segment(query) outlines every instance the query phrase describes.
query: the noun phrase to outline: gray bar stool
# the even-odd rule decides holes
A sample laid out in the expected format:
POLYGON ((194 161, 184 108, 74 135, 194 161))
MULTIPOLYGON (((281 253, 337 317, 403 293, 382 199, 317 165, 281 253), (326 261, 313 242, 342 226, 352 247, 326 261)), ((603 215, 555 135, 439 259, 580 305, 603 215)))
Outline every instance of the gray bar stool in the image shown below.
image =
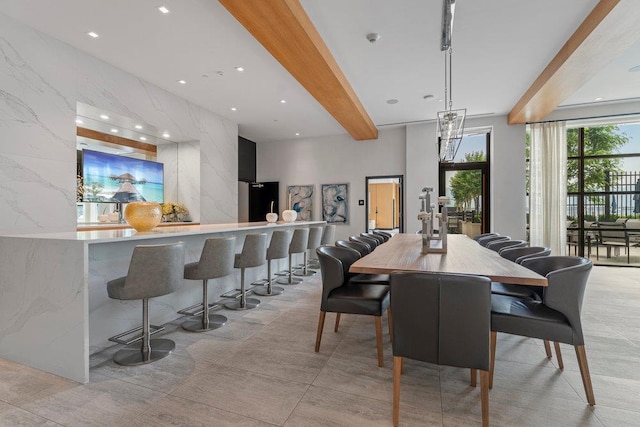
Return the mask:
POLYGON ((107 293, 110 298, 121 300, 142 300, 143 306, 142 316, 143 326, 109 338, 111 341, 128 345, 114 354, 114 361, 121 365, 131 366, 150 363, 168 356, 175 348, 175 343, 168 339, 150 339, 151 335, 160 331, 165 328, 150 325, 148 299, 169 294, 175 291, 182 285, 185 253, 184 243, 180 242, 174 244, 156 245, 139 245, 134 248, 127 275, 107 282, 107 293), (142 335, 130 341, 121 340, 124 336, 129 335, 142 329, 142 335))
POLYGON ((261 296, 268 296, 279 295, 284 292, 284 288, 277 286, 272 286, 271 261, 275 259, 287 258, 291 238, 291 234, 289 230, 275 230, 272 234, 270 243, 266 253, 267 265, 267 277, 266 284, 261 286, 257 286, 252 289, 254 293, 261 296))
POLYGON ((328 224, 324 226, 323 231, 321 242, 322 247, 323 246, 328 245, 333 245, 334 243, 336 226, 332 224, 328 224))
POLYGON ((201 318, 188 320, 182 324, 183 329, 193 332, 203 332, 219 328, 225 325, 228 319, 222 315, 210 313, 210 308, 219 306, 216 304, 209 305, 208 301, 208 280, 227 276, 233 274, 235 250, 235 236, 223 238, 209 238, 205 242, 199 261, 188 264, 184 266, 184 278, 191 280, 202 280, 203 293, 202 302, 182 310, 177 313, 194 316, 202 314, 201 318), (194 307, 199 309, 193 313, 194 307))
POLYGON ((267 235, 265 233, 247 234, 243 246, 241 254, 235 254, 235 259, 234 268, 241 268, 241 286, 239 299, 223 304, 227 309, 236 310, 243 310, 256 308, 260 304, 260 300, 253 298, 246 298, 245 283, 245 269, 264 265, 266 261, 266 241, 267 235))
POLYGON ((317 273, 313 270, 309 270, 309 266, 307 254, 310 250, 314 252, 321 244, 323 229, 320 225, 316 227, 309 227, 309 234, 307 244, 307 249, 304 253, 302 268, 294 273, 297 276, 311 276, 317 273))
MULTIPOLYGON (((322 238, 321 239, 320 246, 329 246, 334 245, 335 235, 336 226, 332 224, 326 224, 323 228, 322 238)), ((317 257, 314 257, 315 249, 311 254, 312 259, 309 260, 308 265, 310 268, 319 269, 320 267, 319 261, 317 257)))
POLYGON ((293 276, 293 265, 292 254, 305 253, 307 248, 309 233, 309 228, 302 228, 300 229, 295 229, 288 251, 289 253, 288 258, 289 264, 287 278, 278 279, 276 283, 288 285, 297 284, 301 283, 302 279, 293 276))

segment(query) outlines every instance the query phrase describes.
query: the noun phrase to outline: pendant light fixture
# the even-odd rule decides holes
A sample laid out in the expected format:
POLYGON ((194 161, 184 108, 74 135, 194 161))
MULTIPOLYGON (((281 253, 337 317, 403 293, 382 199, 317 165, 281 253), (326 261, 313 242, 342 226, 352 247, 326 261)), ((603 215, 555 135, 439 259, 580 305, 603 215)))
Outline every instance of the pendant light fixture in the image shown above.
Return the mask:
POLYGON ((455 4, 455 0, 443 0, 442 30, 441 39, 441 45, 440 49, 445 53, 445 110, 437 113, 437 136, 439 137, 440 149, 439 157, 441 162, 452 162, 454 159, 464 132, 464 123, 466 115, 466 109, 452 109, 452 48, 451 43, 455 4))

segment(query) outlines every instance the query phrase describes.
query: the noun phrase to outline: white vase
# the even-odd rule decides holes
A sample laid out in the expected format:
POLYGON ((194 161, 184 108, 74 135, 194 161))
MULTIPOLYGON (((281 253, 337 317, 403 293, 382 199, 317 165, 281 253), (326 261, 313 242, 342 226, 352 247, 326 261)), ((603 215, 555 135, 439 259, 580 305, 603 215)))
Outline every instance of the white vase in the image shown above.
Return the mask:
POLYGON ((271 212, 266 214, 266 219, 268 223, 274 223, 276 222, 278 218, 278 214, 276 213, 271 212))
POLYGON ((296 220, 297 216, 297 212, 294 210, 284 210, 282 213, 282 217, 283 221, 288 222, 293 222, 296 220))

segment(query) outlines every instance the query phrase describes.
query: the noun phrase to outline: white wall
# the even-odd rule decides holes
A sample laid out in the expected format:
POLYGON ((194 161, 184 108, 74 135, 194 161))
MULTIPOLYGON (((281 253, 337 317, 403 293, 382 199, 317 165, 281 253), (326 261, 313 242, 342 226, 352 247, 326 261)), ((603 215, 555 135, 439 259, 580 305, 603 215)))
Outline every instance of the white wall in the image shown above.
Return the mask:
POLYGON ((199 153, 195 153, 196 144, 185 148, 184 162, 178 165, 179 174, 186 167, 189 172, 199 171, 199 176, 189 175, 183 182, 189 189, 179 189, 178 201, 185 203, 200 222, 235 222, 237 213, 237 125, 125 72, 0 14, 0 104, 0 212, 0 234, 13 234, 70 231, 76 229, 76 128, 75 121, 77 101, 144 122, 161 129, 168 129, 176 140, 199 141, 199 153))
MULTIPOLYGON (((485 118, 469 119, 465 122, 465 128, 481 128, 488 127, 492 129, 490 152, 491 209, 490 229, 519 239, 525 237, 526 227, 525 211, 526 207, 525 180, 525 125, 507 125, 506 115, 485 118)), ((436 140, 436 122, 407 125, 406 174, 406 205, 407 231, 414 231, 422 228, 417 218, 420 206, 418 196, 422 187, 433 187, 436 195, 439 187, 438 166, 438 154, 436 140)))
POLYGON ((291 185, 314 185, 314 195, 313 220, 322 220, 321 197, 321 184, 349 183, 349 224, 337 226, 336 239, 342 239, 365 231, 365 206, 358 206, 358 200, 365 200, 365 176, 405 175, 405 128, 380 130, 378 139, 369 141, 356 141, 348 135, 342 135, 312 138, 303 138, 278 142, 257 144, 257 181, 279 181, 280 207, 286 206, 287 187, 291 185))

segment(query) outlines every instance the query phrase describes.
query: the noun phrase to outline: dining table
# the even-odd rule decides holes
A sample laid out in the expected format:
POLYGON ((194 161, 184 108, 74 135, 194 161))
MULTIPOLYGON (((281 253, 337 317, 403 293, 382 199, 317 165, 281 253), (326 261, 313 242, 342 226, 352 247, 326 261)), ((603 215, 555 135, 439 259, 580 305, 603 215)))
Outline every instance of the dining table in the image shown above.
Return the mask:
POLYGON ((396 271, 417 271, 476 275, 488 277, 493 281, 511 284, 542 286, 547 286, 547 278, 523 266, 502 257, 496 252, 482 246, 468 236, 460 234, 448 234, 447 239, 447 253, 422 253, 422 235, 397 233, 389 241, 379 246, 369 254, 359 259, 352 264, 349 271, 353 273, 382 274, 389 274, 396 271))

